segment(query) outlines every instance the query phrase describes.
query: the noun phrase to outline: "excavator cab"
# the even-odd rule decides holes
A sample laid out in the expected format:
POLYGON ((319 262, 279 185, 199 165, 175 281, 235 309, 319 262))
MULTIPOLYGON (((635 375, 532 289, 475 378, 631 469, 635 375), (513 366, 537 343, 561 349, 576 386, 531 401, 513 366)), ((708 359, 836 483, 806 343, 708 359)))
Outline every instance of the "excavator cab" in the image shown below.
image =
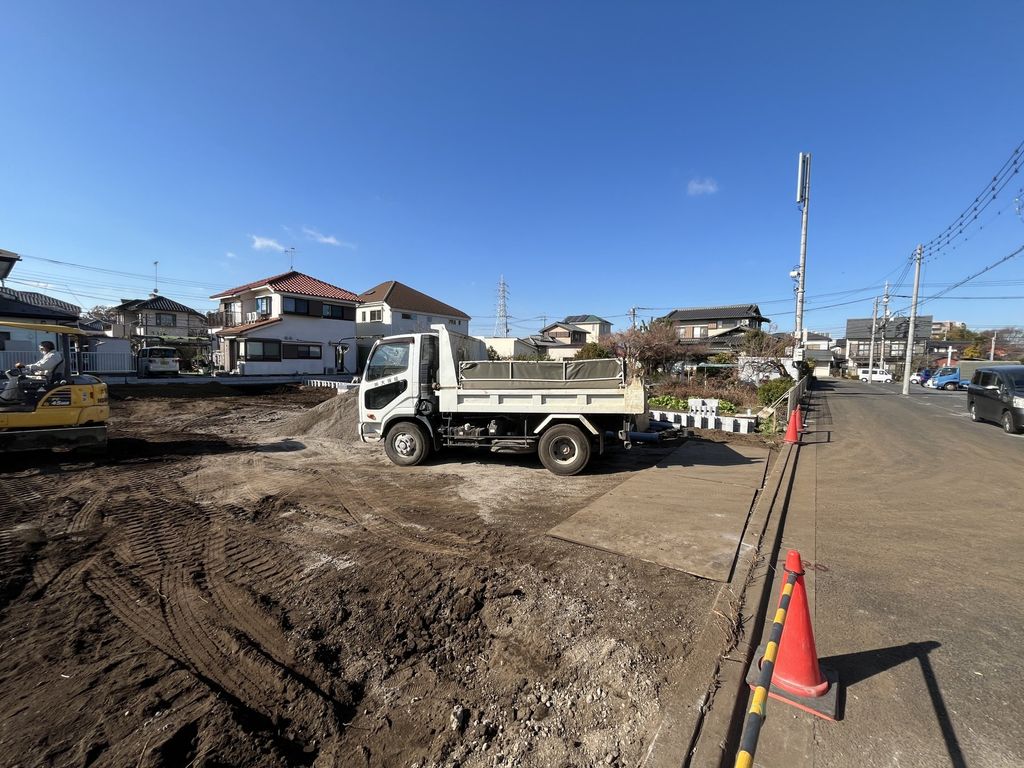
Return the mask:
POLYGON ((28 375, 16 367, 6 371, 0 381, 0 451, 10 451, 105 446, 107 438, 106 422, 109 417, 109 403, 107 385, 96 377, 75 372, 70 341, 72 337, 85 335, 79 329, 53 324, 0 319, 0 326, 56 334, 56 348, 63 360, 50 374, 42 376, 28 375))

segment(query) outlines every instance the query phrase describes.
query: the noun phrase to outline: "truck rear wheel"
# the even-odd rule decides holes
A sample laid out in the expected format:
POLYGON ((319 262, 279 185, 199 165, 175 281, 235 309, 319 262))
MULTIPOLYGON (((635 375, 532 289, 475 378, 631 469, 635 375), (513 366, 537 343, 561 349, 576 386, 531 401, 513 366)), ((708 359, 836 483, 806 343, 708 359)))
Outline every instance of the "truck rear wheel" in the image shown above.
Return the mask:
POLYGON ((541 436, 538 446, 538 454, 543 465, 554 474, 564 476, 575 475, 584 469, 589 462, 591 451, 590 442, 579 428, 570 424, 560 424, 550 428, 541 436))
POLYGON ((385 440, 385 451, 390 460, 395 464, 401 466, 414 466, 419 464, 427 458, 430 446, 424 431, 421 426, 413 422, 401 422, 392 427, 385 440))

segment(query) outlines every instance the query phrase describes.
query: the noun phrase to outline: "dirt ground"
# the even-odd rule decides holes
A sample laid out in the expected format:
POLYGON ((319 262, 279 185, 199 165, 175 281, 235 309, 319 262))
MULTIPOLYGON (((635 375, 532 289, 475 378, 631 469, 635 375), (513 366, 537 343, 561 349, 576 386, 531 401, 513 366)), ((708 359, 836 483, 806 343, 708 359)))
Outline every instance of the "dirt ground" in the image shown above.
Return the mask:
POLYGON ((556 478, 534 458, 454 451, 413 469, 394 468, 378 448, 357 442, 355 397, 313 390, 228 397, 123 396, 112 405, 110 450, 103 458, 51 454, 8 456, 0 473, 0 764, 14 766, 550 766, 637 765, 660 721, 659 699, 669 669, 685 656, 718 586, 681 573, 545 537, 547 529, 668 452, 660 447, 612 451, 579 477, 556 478))

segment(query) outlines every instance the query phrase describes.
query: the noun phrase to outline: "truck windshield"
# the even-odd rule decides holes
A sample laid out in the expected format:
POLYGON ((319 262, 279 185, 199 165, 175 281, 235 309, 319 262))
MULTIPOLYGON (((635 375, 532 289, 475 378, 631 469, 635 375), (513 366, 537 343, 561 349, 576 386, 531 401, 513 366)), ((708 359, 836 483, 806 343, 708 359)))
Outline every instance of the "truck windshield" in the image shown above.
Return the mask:
POLYGON ((937 371, 935 375, 936 377, 949 375, 956 373, 958 369, 954 367, 943 367, 937 371))
POLYGON ((404 341, 383 343, 375 348, 368 362, 365 375, 365 380, 374 380, 402 373, 408 368, 410 342, 404 341))

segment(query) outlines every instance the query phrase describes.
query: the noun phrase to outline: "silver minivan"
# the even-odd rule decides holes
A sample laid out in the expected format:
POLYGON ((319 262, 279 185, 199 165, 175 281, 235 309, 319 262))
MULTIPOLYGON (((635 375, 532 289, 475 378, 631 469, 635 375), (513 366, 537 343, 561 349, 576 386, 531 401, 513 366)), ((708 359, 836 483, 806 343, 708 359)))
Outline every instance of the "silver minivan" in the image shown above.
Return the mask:
POLYGON ((137 356, 137 376, 142 377, 162 375, 177 376, 179 372, 180 358, 178 351, 172 347, 158 346, 144 347, 139 350, 137 356))

